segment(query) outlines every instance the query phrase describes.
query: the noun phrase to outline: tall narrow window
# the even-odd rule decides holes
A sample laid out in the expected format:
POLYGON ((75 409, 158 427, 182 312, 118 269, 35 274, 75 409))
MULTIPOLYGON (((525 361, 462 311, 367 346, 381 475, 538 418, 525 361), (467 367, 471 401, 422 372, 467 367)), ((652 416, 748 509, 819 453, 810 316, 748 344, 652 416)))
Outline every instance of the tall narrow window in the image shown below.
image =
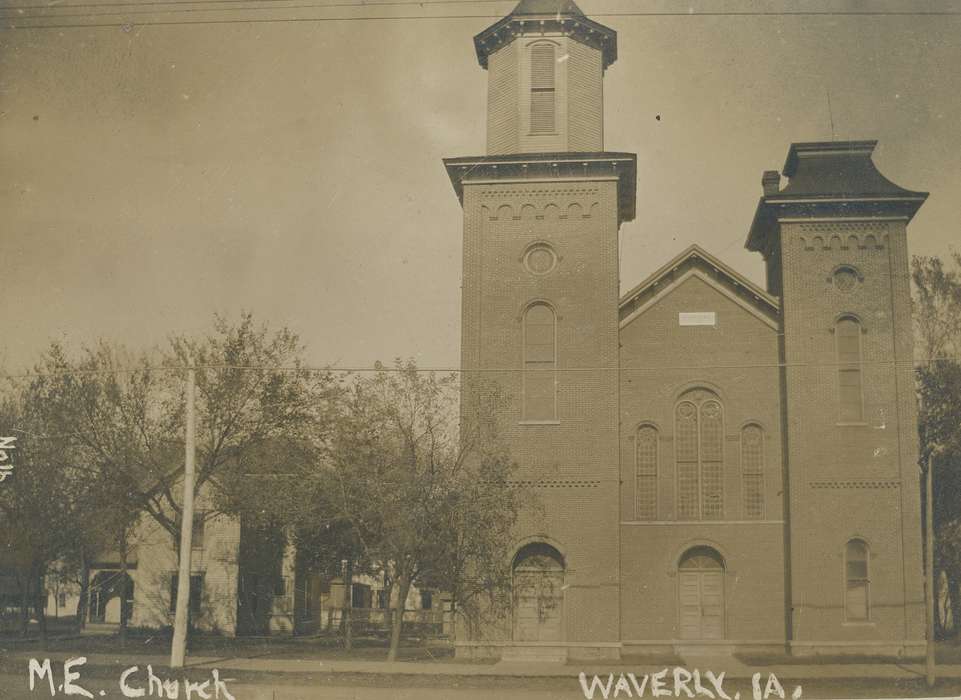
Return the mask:
POLYGON ((701 407, 701 453, 702 493, 702 519, 720 519, 723 514, 723 429, 720 403, 714 399, 703 403, 701 407))
POLYGON ((524 386, 523 419, 528 420, 555 420, 555 377, 556 359, 555 336, 555 315, 551 307, 543 303, 535 303, 527 309, 524 319, 524 386))
POLYGON ((723 517, 723 489, 724 467, 723 411, 720 402, 713 393, 699 389, 688 393, 676 407, 675 418, 675 441, 677 476, 677 517, 682 520, 719 519, 723 517))
POLYGON ((764 437, 762 428, 757 425, 748 425, 741 430, 741 461, 744 517, 748 519, 763 519, 764 505, 763 467, 764 461, 764 437))
POLYGON ((549 134, 555 132, 555 48, 553 44, 545 43, 539 43, 531 46, 531 93, 530 128, 532 134, 549 134))
POLYGON ((676 449, 678 493, 677 511, 679 520, 697 519, 699 515, 698 503, 700 490, 699 477, 698 442, 698 417, 697 406, 691 402, 685 401, 678 404, 676 411, 676 432, 675 437, 676 449))
POLYGON ((861 362, 861 325, 855 318, 845 317, 837 321, 836 330, 839 398, 839 421, 844 422, 859 422, 863 420, 861 362))
POLYGON ((635 516, 637 520, 657 520, 657 477, 658 455, 658 431, 652 426, 647 425, 639 428, 636 435, 635 453, 636 457, 636 479, 635 516))
POLYGON ((845 621, 867 621, 869 617, 870 602, 869 597, 869 550, 867 544, 861 539, 852 539, 847 543, 845 553, 845 576, 846 580, 845 599, 845 621))

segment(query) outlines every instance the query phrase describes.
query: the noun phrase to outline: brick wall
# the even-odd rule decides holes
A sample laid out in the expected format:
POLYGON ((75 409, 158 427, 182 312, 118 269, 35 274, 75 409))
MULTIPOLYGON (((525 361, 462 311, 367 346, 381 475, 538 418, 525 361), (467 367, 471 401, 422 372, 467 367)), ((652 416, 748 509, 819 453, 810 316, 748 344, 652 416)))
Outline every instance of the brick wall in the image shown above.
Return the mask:
POLYGON ((679 638, 677 610, 677 565, 684 551, 695 545, 710 545, 724 557, 725 634, 727 639, 763 641, 785 639, 783 516, 782 501, 783 467, 781 441, 777 322, 764 313, 747 309, 743 300, 725 293, 707 265, 670 283, 621 329, 620 397, 622 610, 622 636, 624 640, 669 640, 679 638), (716 393, 723 407, 724 459, 724 516, 711 524, 678 521, 675 498, 676 489, 674 412, 679 396, 697 386, 716 393), (658 504, 656 521, 639 521, 635 515, 635 434, 640 424, 653 424, 658 430, 658 504), (743 507, 740 450, 741 426, 753 422, 763 427, 763 476, 764 510, 760 519, 748 521, 743 507), (681 312, 715 312, 716 326, 679 326, 681 312))
POLYGON ((919 640, 923 632, 917 460, 917 421, 911 365, 911 329, 905 225, 899 221, 838 221, 781 224, 788 436, 790 469, 793 630, 795 639, 877 643, 894 640, 919 640), (838 373, 834 326, 840 314, 855 314, 862 324, 863 421, 843 423, 839 420, 838 373), (843 604, 843 550, 848 538, 862 538, 870 545, 870 620, 865 623, 845 623, 843 604), (852 265, 863 277, 848 291, 841 291, 833 282, 832 273, 839 264, 852 265))
POLYGON ((517 479, 533 483, 541 507, 530 512, 517 529, 517 545, 536 539, 553 545, 564 555, 566 566, 563 628, 566 641, 615 641, 618 637, 618 564, 617 345, 618 341, 617 206, 616 179, 465 184, 464 204, 465 220, 462 363, 467 381, 478 368, 485 379, 496 382, 511 399, 498 418, 509 449, 521 468, 517 479), (548 424, 524 424, 521 413, 523 350, 522 320, 526 305, 538 299, 550 303, 556 311, 557 359, 557 422, 548 424), (524 252, 535 242, 552 246, 557 256, 556 267, 548 274, 534 275, 523 266, 524 252))

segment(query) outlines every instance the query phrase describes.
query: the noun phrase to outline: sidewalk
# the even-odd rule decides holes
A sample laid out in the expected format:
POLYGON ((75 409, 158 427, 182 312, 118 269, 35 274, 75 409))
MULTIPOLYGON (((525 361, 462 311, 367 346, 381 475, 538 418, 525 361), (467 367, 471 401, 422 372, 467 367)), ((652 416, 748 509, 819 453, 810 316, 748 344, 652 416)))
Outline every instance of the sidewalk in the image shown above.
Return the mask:
MULTIPOLYGON (((567 664, 502 662, 492 664, 447 662, 402 662, 305 659, 277 659, 264 656, 224 658, 187 656, 186 670, 217 669, 223 674, 227 672, 310 675, 324 674, 411 675, 461 677, 576 678, 582 671, 589 676, 628 673, 638 676, 660 672, 665 666, 635 665, 622 663, 571 662, 567 664)), ((716 674, 723 672, 728 679, 750 678, 754 673, 760 673, 763 680, 773 672, 778 678, 798 681, 821 679, 915 679, 924 676, 924 664, 792 664, 749 666, 734 657, 686 658, 682 666, 689 670, 711 671, 716 674)), ((86 667, 124 670, 134 665, 144 669, 149 663, 154 669, 167 668, 169 657, 158 655, 87 653, 86 667)), ((50 652, 32 651, 7 654, 3 661, 3 667, 22 664, 24 668, 31 658, 49 658, 53 664, 78 656, 78 652, 50 652)), ((961 665, 938 665, 937 675, 942 678, 961 679, 961 665)), ((673 672, 673 666, 668 666, 668 676, 673 672)))

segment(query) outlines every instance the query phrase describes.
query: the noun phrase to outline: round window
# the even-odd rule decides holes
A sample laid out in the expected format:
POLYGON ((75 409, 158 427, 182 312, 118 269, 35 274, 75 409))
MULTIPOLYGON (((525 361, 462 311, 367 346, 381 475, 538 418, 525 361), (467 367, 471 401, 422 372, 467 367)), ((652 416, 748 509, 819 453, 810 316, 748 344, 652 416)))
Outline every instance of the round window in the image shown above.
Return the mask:
POLYGON ((541 275, 551 272, 555 267, 557 260, 556 255, 551 247, 545 244, 538 244, 530 248, 527 252, 524 258, 524 262, 525 266, 531 273, 541 275))
POLYGON ((857 272, 853 269, 849 267, 841 267, 834 272, 833 279, 835 285, 837 289, 843 292, 849 292, 855 287, 859 280, 857 272))

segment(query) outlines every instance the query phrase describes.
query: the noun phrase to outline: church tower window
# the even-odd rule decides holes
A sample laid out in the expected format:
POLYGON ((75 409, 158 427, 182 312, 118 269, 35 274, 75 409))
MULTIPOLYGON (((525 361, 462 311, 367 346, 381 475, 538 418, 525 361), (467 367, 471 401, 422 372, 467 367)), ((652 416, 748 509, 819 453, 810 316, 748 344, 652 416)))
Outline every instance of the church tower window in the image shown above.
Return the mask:
POLYGON ((553 134, 556 128, 555 119, 556 106, 555 93, 555 46, 550 43, 537 43, 530 47, 531 58, 530 63, 531 104, 530 113, 530 128, 531 134, 553 134))
POLYGON ((720 519, 723 515, 723 415, 721 403, 713 393, 702 390, 694 390, 676 406, 675 429, 677 476, 677 515, 680 520, 720 519))
POLYGON ((658 461, 658 432, 656 428, 650 425, 643 425, 637 430, 635 447, 636 471, 635 516, 637 520, 657 520, 657 483, 658 461))
POLYGON ((845 621, 862 622, 869 620, 870 609, 869 588, 869 549, 867 543, 860 539, 851 539, 847 544, 845 550, 845 576, 846 582, 845 599, 845 621))
POLYGON ((859 422, 863 420, 862 380, 861 371, 861 325, 857 319, 848 316, 840 319, 836 325, 836 338, 838 373, 839 403, 839 421, 844 422, 859 422))
POLYGON ((555 315, 553 309, 545 303, 539 302, 529 306, 524 316, 524 368, 523 419, 533 421, 554 420, 556 416, 555 388, 556 348, 555 315))
POLYGON ((763 476, 764 454, 764 434, 762 428, 755 424, 744 426, 741 432, 741 463, 744 517, 748 519, 758 519, 763 518, 764 510, 764 483, 763 476))

